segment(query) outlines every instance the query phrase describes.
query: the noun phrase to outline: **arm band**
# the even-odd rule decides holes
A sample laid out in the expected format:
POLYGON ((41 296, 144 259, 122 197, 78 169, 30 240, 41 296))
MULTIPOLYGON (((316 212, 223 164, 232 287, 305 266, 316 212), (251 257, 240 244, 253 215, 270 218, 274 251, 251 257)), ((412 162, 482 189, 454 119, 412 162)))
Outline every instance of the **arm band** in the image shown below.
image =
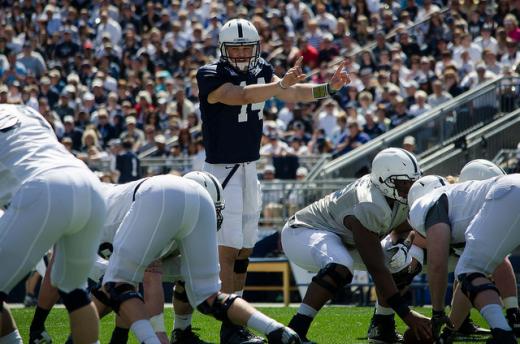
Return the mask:
POLYGON ((154 332, 159 333, 157 332, 162 332, 166 333, 166 331, 164 321, 164 315, 165 314, 161 313, 150 318, 150 322, 154 331, 154 332))
POLYGON ((324 83, 326 84, 320 84, 316 86, 314 86, 312 90, 313 92, 313 98, 316 99, 321 99, 326 98, 333 95, 337 92, 337 90, 333 90, 328 83, 324 83))
POLYGON ((289 89, 288 88, 288 87, 283 85, 282 83, 282 79, 281 78, 278 82, 278 86, 283 90, 289 89))
POLYGON ((396 312, 401 319, 405 318, 404 317, 410 313, 410 309, 407 304, 403 297, 401 296, 399 292, 397 292, 397 293, 388 298, 387 301, 388 305, 396 312))

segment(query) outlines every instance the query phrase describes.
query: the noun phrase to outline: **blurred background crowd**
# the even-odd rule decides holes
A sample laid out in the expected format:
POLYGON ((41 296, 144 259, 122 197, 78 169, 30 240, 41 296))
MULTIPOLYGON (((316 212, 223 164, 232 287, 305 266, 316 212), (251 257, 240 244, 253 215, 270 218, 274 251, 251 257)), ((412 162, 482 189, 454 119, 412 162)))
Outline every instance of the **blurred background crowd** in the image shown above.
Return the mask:
MULTIPOLYGON (((195 76, 198 67, 218 58, 218 31, 227 19, 242 17, 252 21, 260 33, 262 56, 274 65, 275 73, 281 77, 301 55, 310 80, 318 83, 328 79, 338 61, 347 58, 352 83, 321 103, 298 104, 268 101, 264 110, 265 125, 261 154, 267 158, 293 156, 298 158, 317 157, 324 153, 339 156, 459 95, 481 83, 501 75, 517 75, 520 58, 518 47, 520 40, 520 0, 437 0, 393 0, 279 1, 267 0, 233 1, 199 0, 143 1, 96 1, 66 0, 45 2, 40 0, 0 2, 0 103, 26 104, 41 112, 53 127, 59 140, 78 157, 83 160, 106 181, 125 182, 150 174, 166 173, 173 169, 180 173, 201 168, 205 155, 201 139, 198 91, 195 76), (163 162, 154 167, 141 168, 140 161, 146 158, 156 158, 163 162)), ((403 146, 413 152, 416 143, 414 137, 406 137, 403 146)), ((269 163, 264 170, 265 178, 270 178, 274 167, 269 163)), ((308 170, 303 166, 297 170, 298 177, 304 177, 308 170)))

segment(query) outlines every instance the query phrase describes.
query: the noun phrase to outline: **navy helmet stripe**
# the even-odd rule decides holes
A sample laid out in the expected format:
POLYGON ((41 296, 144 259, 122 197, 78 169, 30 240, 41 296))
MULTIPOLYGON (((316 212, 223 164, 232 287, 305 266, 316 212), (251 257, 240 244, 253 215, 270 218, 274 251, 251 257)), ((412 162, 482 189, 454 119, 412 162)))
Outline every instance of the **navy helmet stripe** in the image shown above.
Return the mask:
POLYGON ((407 155, 408 155, 412 162, 414 166, 414 172, 417 173, 418 171, 418 167, 413 156, 412 155, 412 154, 407 151, 403 149, 400 149, 407 155))
POLYGON ((444 180, 440 177, 438 177, 439 181, 443 187, 444 185, 445 187, 445 183, 444 180))
POLYGON ((217 194, 217 202, 221 202, 220 188, 219 187, 218 182, 212 174, 207 173, 207 175, 211 180, 214 184, 217 194))
POLYGON ((243 34, 242 23, 241 25, 240 20, 237 25, 238 31, 238 36, 239 38, 243 38, 243 34))

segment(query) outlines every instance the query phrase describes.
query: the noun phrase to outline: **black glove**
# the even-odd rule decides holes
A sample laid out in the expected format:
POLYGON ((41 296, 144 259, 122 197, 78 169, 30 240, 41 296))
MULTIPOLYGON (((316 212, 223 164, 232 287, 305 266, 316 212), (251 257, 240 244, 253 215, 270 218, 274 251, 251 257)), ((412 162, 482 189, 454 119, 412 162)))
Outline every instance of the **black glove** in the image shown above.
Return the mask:
POLYGON ((439 343, 440 335, 441 335, 441 331, 446 324, 449 328, 453 328, 453 327, 450 320, 445 313, 444 310, 441 311, 437 311, 433 310, 432 313, 431 323, 432 325, 432 330, 433 338, 437 341, 435 342, 439 343))

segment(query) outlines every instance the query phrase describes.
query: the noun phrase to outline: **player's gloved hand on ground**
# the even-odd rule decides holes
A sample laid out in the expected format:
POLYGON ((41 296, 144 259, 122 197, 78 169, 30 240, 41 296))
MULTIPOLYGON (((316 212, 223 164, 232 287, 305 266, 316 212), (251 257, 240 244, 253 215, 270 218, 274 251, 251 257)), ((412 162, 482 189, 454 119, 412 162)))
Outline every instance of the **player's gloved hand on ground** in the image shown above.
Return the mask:
POLYGON ((412 310, 402 319, 413 331, 417 339, 421 340, 422 339, 427 339, 432 338, 432 331, 430 319, 412 310))
POLYGON ((440 311, 437 311, 433 310, 432 313, 431 323, 432 329, 432 334, 434 339, 437 340, 441 337, 440 336, 442 330, 445 326, 451 329, 453 326, 449 317, 445 314, 444 310, 440 311))
POLYGON ((393 271, 400 271, 406 266, 410 247, 402 243, 398 243, 389 247, 387 250, 391 256, 390 260, 388 264, 390 269, 393 271))
POLYGON ((301 56, 296 62, 294 66, 288 70, 280 82, 281 82, 280 88, 281 87, 284 89, 293 86, 293 85, 306 79, 306 75, 303 73, 302 66, 303 57, 301 56))

